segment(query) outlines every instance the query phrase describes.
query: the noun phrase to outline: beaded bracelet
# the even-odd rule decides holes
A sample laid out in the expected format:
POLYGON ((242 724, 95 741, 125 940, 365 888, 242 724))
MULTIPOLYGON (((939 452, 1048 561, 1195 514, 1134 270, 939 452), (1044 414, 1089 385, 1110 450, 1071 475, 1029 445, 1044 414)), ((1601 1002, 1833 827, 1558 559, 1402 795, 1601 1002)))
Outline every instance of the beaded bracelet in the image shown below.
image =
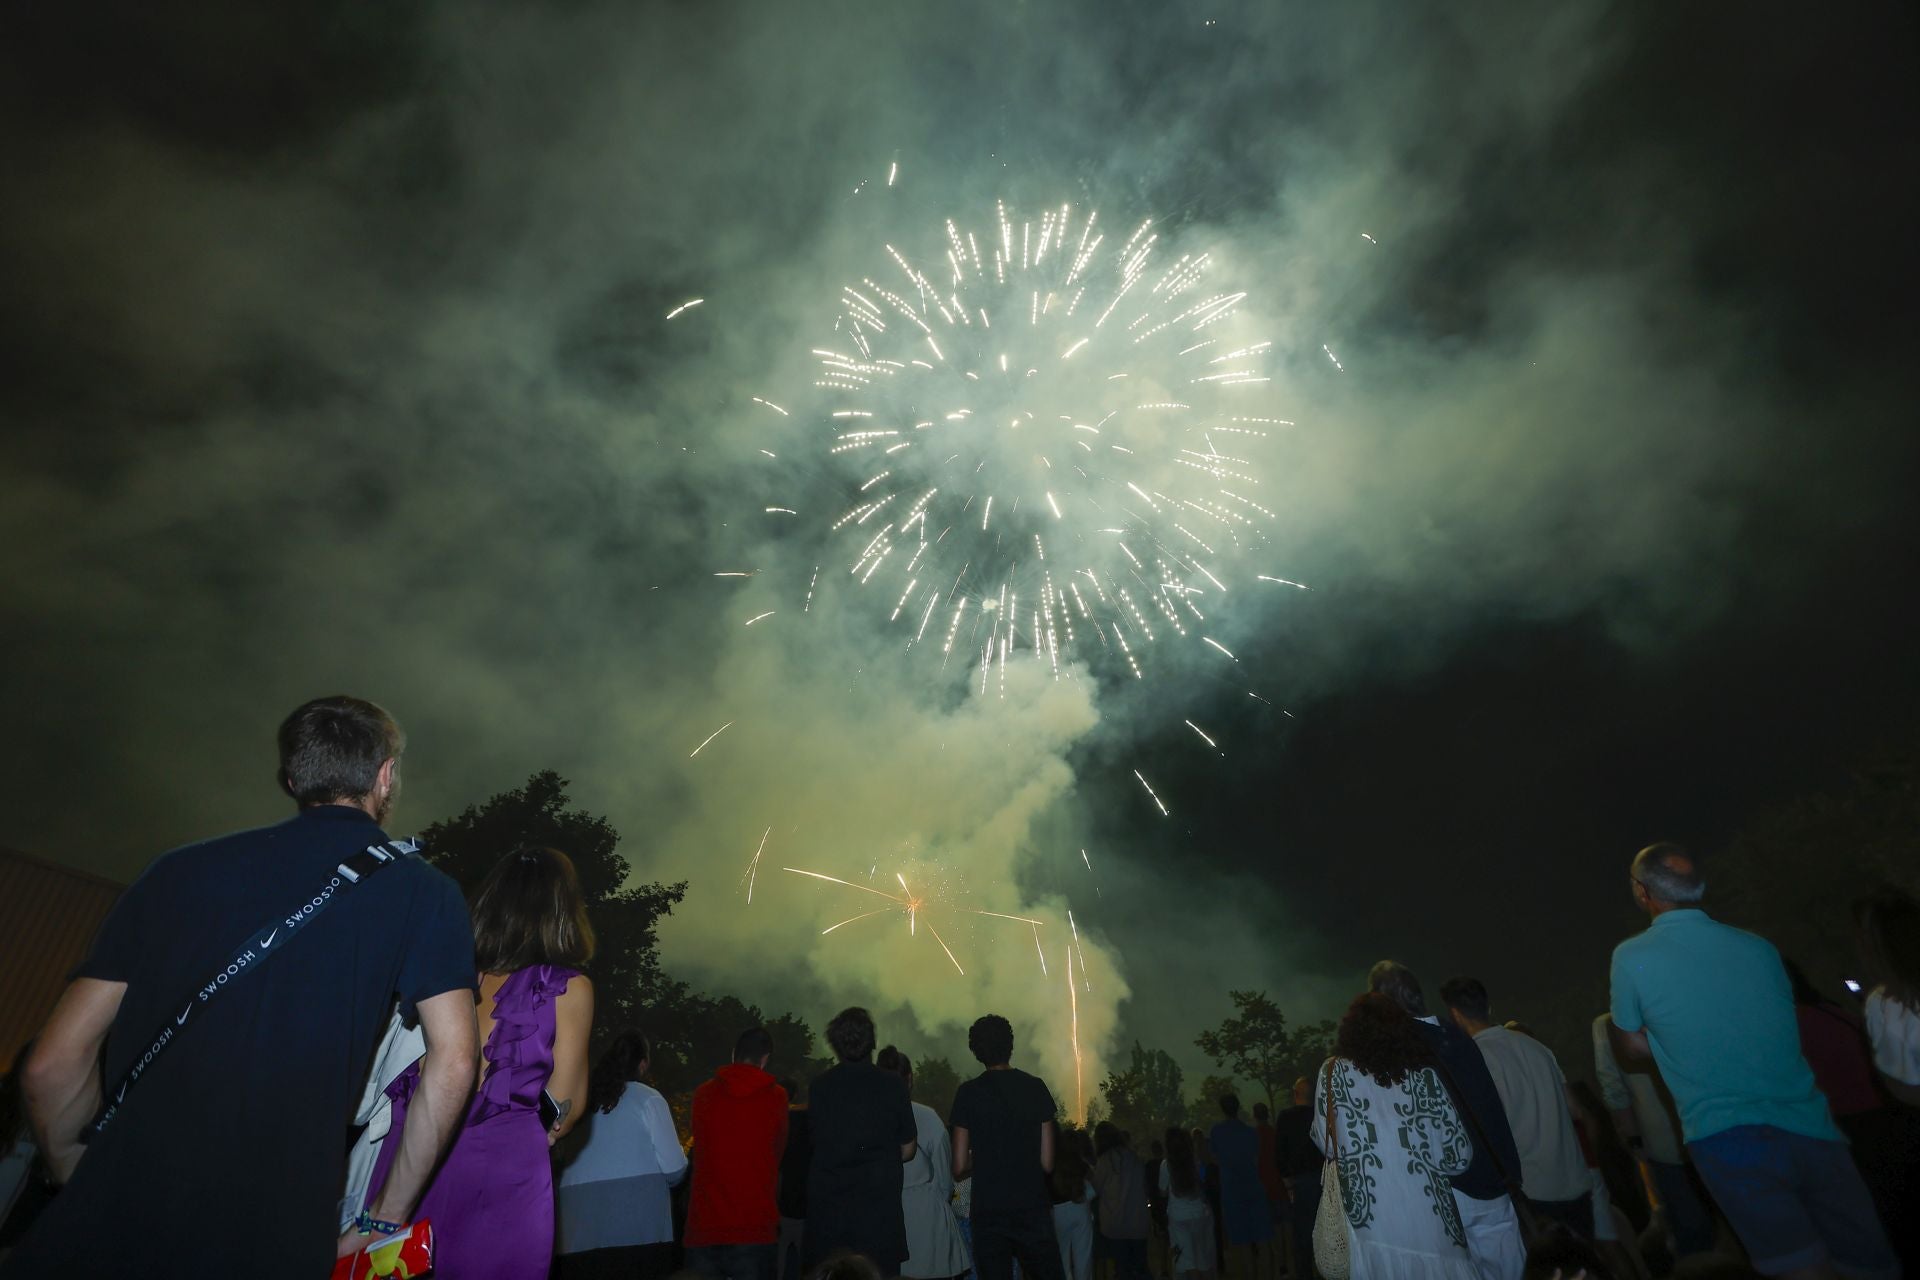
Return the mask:
POLYGON ((355 1220, 355 1227, 362 1234, 372 1234, 393 1235, 398 1234, 405 1230, 405 1224, 389 1222, 371 1217, 370 1212, 363 1210, 355 1220))

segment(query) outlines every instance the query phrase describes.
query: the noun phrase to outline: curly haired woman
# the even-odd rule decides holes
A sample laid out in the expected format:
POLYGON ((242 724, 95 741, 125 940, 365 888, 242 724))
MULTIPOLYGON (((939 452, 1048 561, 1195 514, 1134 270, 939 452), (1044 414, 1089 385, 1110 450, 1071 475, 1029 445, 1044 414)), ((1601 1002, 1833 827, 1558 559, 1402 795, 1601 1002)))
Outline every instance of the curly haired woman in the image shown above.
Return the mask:
POLYGON ((1312 1134, 1317 1145, 1336 1160, 1349 1238, 1352 1280, 1478 1280, 1448 1180, 1470 1164, 1472 1145, 1411 1016, 1385 994, 1367 993, 1356 998, 1339 1023, 1333 1054, 1319 1072, 1312 1134))

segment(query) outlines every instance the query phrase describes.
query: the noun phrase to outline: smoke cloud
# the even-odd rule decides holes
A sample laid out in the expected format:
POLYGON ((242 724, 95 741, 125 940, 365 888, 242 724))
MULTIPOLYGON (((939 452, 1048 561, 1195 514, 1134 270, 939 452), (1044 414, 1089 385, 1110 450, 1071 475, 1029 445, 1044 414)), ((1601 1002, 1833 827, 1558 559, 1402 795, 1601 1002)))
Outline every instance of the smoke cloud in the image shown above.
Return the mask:
POLYGON ((1182 850, 1173 835, 1215 787, 1257 786, 1186 733, 1185 718, 1274 735, 1332 691, 1444 661, 1477 618, 1597 616, 1627 652, 1673 644, 1751 590, 1811 571, 1822 511, 1880 487, 1905 445, 1840 449, 1803 425, 1809 399, 1866 432, 1886 421, 1881 373, 1818 386, 1779 357, 1800 334, 1700 268, 1735 212, 1667 191, 1677 160, 1627 147, 1607 108, 1636 39, 1595 4, 1535 14, 1342 6, 1317 13, 1258 6, 423 6, 289 34, 219 9, 170 37, 137 19, 105 57, 54 25, 21 44, 10 141, 22 175, 0 242, 18 304, 4 323, 7 443, 0 473, 0 646, 19 723, 5 767, 20 786, 14 842, 130 875, 159 847, 276 813, 263 752, 276 717, 307 696, 343 688, 388 702, 410 727, 407 816, 426 821, 553 766, 622 830, 640 875, 692 884, 663 942, 675 973, 823 1023, 843 1003, 873 1005, 884 1037, 964 1061, 964 1025, 982 1011, 1006 1013, 1059 1096, 1073 1096, 1069 1011, 1077 1002, 1086 1094, 1122 1036, 1182 1049, 1228 985, 1266 987, 1309 1018, 1354 984, 1313 958, 1337 922, 1283 900, 1268 837, 1182 850), (1019 208, 1098 206, 1118 230, 1150 216, 1249 297, 1239 324, 1275 343, 1263 406, 1294 422, 1261 459, 1270 569, 1313 588, 1237 596, 1214 618, 1239 670, 1206 653, 1168 652, 1139 684, 1025 661, 984 694, 970 662, 903 652, 880 601, 844 581, 851 554, 816 517, 846 496, 812 429, 752 403, 808 388, 839 285, 886 268, 882 244, 937 245, 943 216, 982 222, 998 197, 1019 208), (885 902, 780 869, 786 865, 926 896, 928 908, 826 928, 885 902), (1162 820, 1130 775, 1175 773, 1162 820), (806 516, 778 529, 760 517, 783 500, 806 516), (1068 994, 1069 908, 1084 944, 1068 994))

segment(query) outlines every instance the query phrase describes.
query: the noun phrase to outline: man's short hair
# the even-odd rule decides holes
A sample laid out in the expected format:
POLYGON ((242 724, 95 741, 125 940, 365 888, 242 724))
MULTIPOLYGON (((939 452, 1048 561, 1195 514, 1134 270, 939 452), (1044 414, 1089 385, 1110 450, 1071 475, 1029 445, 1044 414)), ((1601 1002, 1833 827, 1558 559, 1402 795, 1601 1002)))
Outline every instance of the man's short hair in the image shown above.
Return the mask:
POLYGON ((744 1031, 737 1037, 733 1052, 733 1062, 738 1063, 755 1063, 771 1056, 774 1043, 769 1032, 763 1026, 755 1026, 744 1031))
POLYGON ((1264 1125, 1270 1118, 1270 1110, 1265 1102, 1255 1102, 1253 1109, 1253 1115, 1256 1122, 1264 1125))
POLYGON ((982 1065, 989 1067, 1005 1065, 1010 1062, 1014 1045, 1014 1034, 1010 1023, 1004 1016, 989 1014, 978 1018, 969 1029, 968 1042, 971 1052, 982 1065))
POLYGON ((1236 1095, 1230 1092, 1219 1097, 1219 1106, 1223 1113, 1230 1119, 1237 1118, 1240 1110, 1240 1102, 1236 1095))
POLYGON ((1691 854, 1680 844, 1669 842, 1658 842, 1640 850, 1633 861, 1631 874, 1655 900, 1671 904, 1691 904, 1700 902, 1705 896, 1706 882, 1691 854))
POLYGON ((1471 1020, 1484 1023, 1491 1022, 1490 1001, 1485 986, 1478 979, 1463 976, 1449 979, 1440 986, 1440 998, 1448 1008, 1457 1010, 1471 1020))
POLYGON ((360 698, 338 695, 312 700, 288 715, 278 729, 280 777, 284 789, 302 808, 371 796, 384 761, 400 757, 406 738, 394 718, 380 706, 360 698))
POLYGON ((1421 983, 1415 974, 1406 966, 1390 960, 1383 960, 1373 965, 1368 974, 1368 991, 1384 993, 1395 1001, 1405 1012, 1416 1018, 1429 1016, 1421 983))
POLYGON ((864 1062, 871 1056, 876 1042, 876 1030, 872 1017, 865 1008, 856 1006, 845 1009, 831 1020, 827 1028, 827 1040, 837 1057, 843 1062, 864 1062))

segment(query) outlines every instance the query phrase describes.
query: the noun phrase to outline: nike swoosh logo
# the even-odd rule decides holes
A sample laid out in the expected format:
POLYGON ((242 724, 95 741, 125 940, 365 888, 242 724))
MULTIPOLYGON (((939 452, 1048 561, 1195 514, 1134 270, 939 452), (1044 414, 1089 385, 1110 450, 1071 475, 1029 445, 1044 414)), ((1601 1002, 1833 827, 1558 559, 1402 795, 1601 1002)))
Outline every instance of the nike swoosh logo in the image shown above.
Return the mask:
POLYGON ((187 1019, 193 1007, 190 1003, 186 1008, 176 1019, 176 1025, 183 1025, 187 1019))
POLYGON ((271 946, 278 933, 277 927, 268 937, 259 944, 263 950, 271 946))

